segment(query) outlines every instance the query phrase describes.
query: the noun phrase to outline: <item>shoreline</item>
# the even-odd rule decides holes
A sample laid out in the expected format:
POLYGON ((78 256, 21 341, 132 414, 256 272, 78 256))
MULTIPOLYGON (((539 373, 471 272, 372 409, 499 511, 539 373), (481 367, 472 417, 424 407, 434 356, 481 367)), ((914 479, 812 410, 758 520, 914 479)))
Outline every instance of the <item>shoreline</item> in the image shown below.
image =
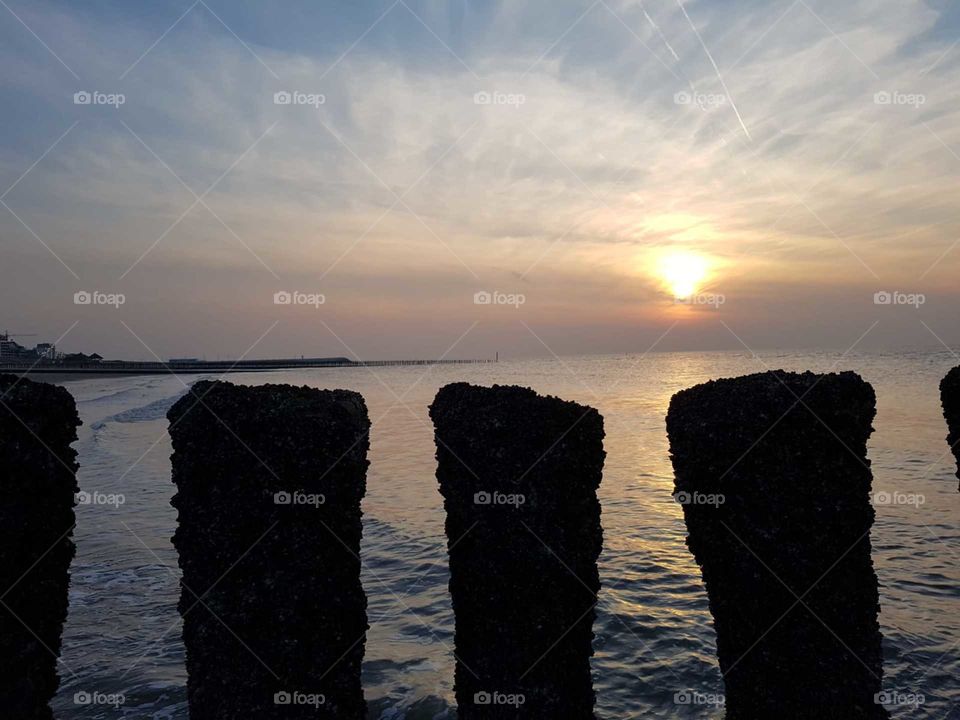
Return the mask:
POLYGON ((76 381, 91 379, 110 379, 122 377, 142 377, 154 375, 156 373, 119 373, 115 372, 89 373, 52 372, 41 373, 7 372, 36 382, 57 383, 76 381))
POLYGON ((238 362, 198 362, 169 364, 165 363, 136 362, 114 363, 109 361, 101 365, 86 365, 74 367, 54 367, 39 365, 24 367, 0 366, 0 375, 7 374, 45 382, 68 382, 90 378, 142 377, 153 375, 225 375, 239 373, 275 372, 286 370, 308 370, 326 368, 345 368, 384 367, 407 365, 468 365, 492 363, 494 360, 383 360, 353 361, 339 358, 334 360, 322 359, 292 360, 245 360, 238 362))
POLYGON ((349 368, 403 366, 420 366, 456 364, 483 364, 496 362, 488 359, 440 360, 397 360, 353 361, 337 358, 325 359, 284 360, 249 360, 230 362, 200 361, 169 364, 161 362, 120 362, 108 361, 104 363, 66 367, 36 365, 30 366, 0 366, 0 374, 8 374, 53 382, 62 382, 92 377, 114 378, 118 377, 160 375, 221 375, 242 373, 329 368, 349 368))

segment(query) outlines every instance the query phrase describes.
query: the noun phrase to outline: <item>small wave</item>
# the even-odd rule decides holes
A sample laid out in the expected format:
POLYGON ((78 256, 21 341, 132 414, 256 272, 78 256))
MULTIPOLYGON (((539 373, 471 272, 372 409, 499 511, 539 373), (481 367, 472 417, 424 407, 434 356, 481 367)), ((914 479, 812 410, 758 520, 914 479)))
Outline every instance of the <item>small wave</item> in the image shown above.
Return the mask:
POLYGON ((184 390, 176 395, 159 399, 145 405, 125 410, 96 422, 90 426, 95 431, 102 430, 108 423, 131 423, 155 421, 164 418, 169 409, 188 391, 184 390))
POLYGON ((86 405, 128 398, 141 394, 144 389, 143 384, 115 391, 78 400, 78 405, 86 405))

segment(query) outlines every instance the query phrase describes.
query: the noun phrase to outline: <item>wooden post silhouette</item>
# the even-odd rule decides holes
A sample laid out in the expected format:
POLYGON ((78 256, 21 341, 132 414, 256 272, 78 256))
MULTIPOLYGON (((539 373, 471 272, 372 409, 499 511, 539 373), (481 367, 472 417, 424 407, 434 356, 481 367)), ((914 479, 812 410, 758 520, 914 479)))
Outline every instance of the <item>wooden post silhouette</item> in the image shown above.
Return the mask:
POLYGON ((444 498, 451 579, 450 588, 456 619, 455 644, 456 659, 455 689, 460 720, 499 718, 593 718, 594 698, 589 659, 592 654, 594 608, 599 587, 597 560, 603 542, 597 493, 604 461, 602 416, 594 409, 552 397, 542 397, 527 388, 497 386, 487 388, 458 383, 441 388, 429 411, 435 427, 440 491, 444 498))
POLYGON ((190 720, 250 718, 330 718, 356 720, 367 717, 360 676, 367 627, 366 600, 360 581, 361 500, 365 492, 369 422, 363 398, 357 393, 278 385, 247 387, 203 381, 197 384, 170 409, 173 475, 178 490, 172 502, 180 514, 174 540, 183 574, 180 609, 187 655, 190 720))
POLYGON ((875 516, 870 500, 872 476, 865 449, 876 410, 873 388, 854 373, 819 375, 778 371, 707 383, 678 393, 671 402, 667 422, 678 500, 682 505, 689 533, 687 543, 701 569, 715 623, 720 667, 726 683, 726 720, 785 720, 817 718, 871 719, 888 717, 880 702, 882 663, 877 579, 872 565, 870 531, 875 516))
POLYGON ((946 375, 941 384, 941 394, 944 413, 949 429, 948 442, 958 463, 958 479, 960 479, 960 365, 946 375))
POLYGON ((76 429, 80 423, 73 397, 63 388, 0 374, 0 709, 0 716, 25 720, 53 720, 49 703, 59 687, 57 664, 68 606, 69 567, 76 551, 71 534, 75 523, 76 453, 70 446, 77 438, 76 429))

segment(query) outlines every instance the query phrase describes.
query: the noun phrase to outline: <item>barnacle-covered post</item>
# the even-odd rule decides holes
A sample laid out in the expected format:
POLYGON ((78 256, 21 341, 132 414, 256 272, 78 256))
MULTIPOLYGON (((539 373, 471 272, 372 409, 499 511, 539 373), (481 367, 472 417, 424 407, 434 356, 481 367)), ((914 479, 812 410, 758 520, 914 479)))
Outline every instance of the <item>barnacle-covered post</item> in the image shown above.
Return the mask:
POLYGON ((360 678, 367 626, 366 599, 360 580, 361 500, 365 492, 369 422, 364 400, 358 393, 278 385, 251 387, 206 381, 197 383, 168 412, 173 449, 173 478, 178 490, 172 502, 180 520, 174 538, 183 575, 180 604, 188 669, 188 698, 191 720, 221 720, 237 718, 366 718, 366 710, 360 678))
POLYGON ((870 500, 872 476, 866 448, 876 410, 873 388, 852 372, 824 375, 778 371, 710 382, 678 393, 671 401, 667 422, 675 479, 676 496, 683 504, 689 547, 702 571, 717 634, 717 650, 726 688, 726 719, 823 718, 871 719, 887 717, 881 697, 882 660, 877 577, 872 566, 870 532, 875 515, 870 500))
POLYGON ((590 667, 596 601, 600 584, 596 562, 603 543, 597 492, 603 468, 603 420, 597 410, 553 397, 541 397, 528 388, 497 386, 487 388, 458 383, 441 388, 429 410, 435 427, 440 492, 444 498, 450 571, 450 590, 456 618, 455 643, 455 689, 460 720, 500 718, 593 718, 594 699, 590 667))
POLYGON ((70 446, 77 438, 77 427, 81 424, 73 397, 64 388, 0 374, 0 715, 19 720, 53 720, 49 704, 60 684, 57 665, 68 607, 69 567, 76 551, 72 538, 75 523, 76 451, 70 446))

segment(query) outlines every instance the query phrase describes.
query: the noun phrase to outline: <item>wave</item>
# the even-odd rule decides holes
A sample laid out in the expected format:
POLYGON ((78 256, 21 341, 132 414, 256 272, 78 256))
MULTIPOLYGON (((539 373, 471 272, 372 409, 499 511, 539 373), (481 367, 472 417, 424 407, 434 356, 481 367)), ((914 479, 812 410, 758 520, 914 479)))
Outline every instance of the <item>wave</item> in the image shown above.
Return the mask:
POLYGON ((132 387, 126 388, 87 398, 77 400, 77 405, 90 405, 109 401, 120 400, 133 397, 142 394, 143 390, 150 386, 141 384, 132 387))
POLYGON ((142 406, 127 409, 96 422, 90 426, 95 431, 101 430, 110 423, 132 423, 153 421, 163 419, 169 410, 188 391, 184 389, 183 391, 175 395, 159 399, 142 406))

